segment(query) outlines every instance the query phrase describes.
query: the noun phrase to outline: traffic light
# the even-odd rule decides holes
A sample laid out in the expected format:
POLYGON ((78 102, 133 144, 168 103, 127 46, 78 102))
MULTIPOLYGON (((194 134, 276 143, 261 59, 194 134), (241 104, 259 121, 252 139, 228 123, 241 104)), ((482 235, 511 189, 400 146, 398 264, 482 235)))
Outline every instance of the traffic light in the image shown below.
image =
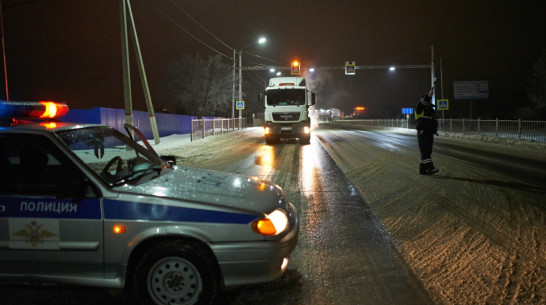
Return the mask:
POLYGON ((291 75, 301 75, 301 65, 299 61, 297 60, 293 60, 291 64, 291 75))

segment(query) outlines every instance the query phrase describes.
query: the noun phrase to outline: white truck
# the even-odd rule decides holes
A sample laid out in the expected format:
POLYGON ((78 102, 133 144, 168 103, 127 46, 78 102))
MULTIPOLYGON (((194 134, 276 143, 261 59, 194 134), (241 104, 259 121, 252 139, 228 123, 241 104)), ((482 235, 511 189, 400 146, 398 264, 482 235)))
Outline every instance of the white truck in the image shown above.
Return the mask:
POLYGON ((315 104, 315 94, 307 89, 305 78, 301 77, 276 77, 269 80, 269 84, 260 96, 261 101, 265 108, 264 116, 265 120, 264 128, 265 140, 267 144, 278 143, 281 138, 299 138, 301 144, 309 144, 311 133, 311 121, 309 115, 309 107, 315 104))

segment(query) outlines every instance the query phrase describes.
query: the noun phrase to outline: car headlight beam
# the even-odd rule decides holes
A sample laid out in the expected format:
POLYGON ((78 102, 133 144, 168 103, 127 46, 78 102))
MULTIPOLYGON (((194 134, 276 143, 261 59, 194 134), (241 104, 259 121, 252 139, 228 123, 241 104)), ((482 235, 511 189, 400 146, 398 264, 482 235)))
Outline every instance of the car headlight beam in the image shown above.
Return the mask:
POLYGON ((288 227, 288 217, 284 211, 278 209, 267 215, 263 217, 254 221, 252 225, 253 230, 257 233, 262 235, 273 236, 280 234, 285 231, 288 227))

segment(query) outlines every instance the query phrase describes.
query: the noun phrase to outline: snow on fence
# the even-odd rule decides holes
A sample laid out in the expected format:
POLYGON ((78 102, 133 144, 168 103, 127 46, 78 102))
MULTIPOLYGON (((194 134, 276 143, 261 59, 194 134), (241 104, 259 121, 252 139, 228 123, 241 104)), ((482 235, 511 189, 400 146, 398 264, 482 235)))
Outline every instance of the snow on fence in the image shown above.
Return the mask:
POLYGON ((240 118, 204 118, 200 119, 191 119, 191 141, 209 136, 231 132, 237 130, 248 127, 246 119, 240 118))
POLYGON ((546 121, 533 121, 513 120, 501 120, 497 119, 493 120, 487 120, 477 119, 473 120, 469 119, 445 119, 443 120, 439 120, 440 130, 455 133, 461 133, 467 135, 480 135, 504 138, 510 138, 524 140, 528 140, 540 142, 546 142, 546 121))
MULTIPOLYGON (((496 119, 492 120, 472 119, 438 119, 439 131, 454 133, 461 133, 465 135, 479 135, 503 138, 510 138, 522 140, 527 140, 539 142, 546 142, 546 121, 503 120, 496 119)), ((349 119, 336 121, 337 123, 354 124, 368 126, 388 127, 409 128, 415 128, 410 119, 349 119)))

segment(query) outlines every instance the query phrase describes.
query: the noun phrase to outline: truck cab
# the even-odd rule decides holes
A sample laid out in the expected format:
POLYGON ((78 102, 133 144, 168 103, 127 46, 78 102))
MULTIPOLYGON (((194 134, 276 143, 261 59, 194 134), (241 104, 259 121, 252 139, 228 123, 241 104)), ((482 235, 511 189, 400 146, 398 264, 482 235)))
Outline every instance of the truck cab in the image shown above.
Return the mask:
POLYGON ((315 94, 309 91, 304 77, 278 77, 269 79, 269 83, 264 92, 259 96, 265 108, 264 115, 265 119, 264 130, 265 140, 267 144, 277 143, 283 138, 298 138, 301 144, 309 144, 311 133, 311 121, 309 115, 309 107, 315 104, 315 94))

